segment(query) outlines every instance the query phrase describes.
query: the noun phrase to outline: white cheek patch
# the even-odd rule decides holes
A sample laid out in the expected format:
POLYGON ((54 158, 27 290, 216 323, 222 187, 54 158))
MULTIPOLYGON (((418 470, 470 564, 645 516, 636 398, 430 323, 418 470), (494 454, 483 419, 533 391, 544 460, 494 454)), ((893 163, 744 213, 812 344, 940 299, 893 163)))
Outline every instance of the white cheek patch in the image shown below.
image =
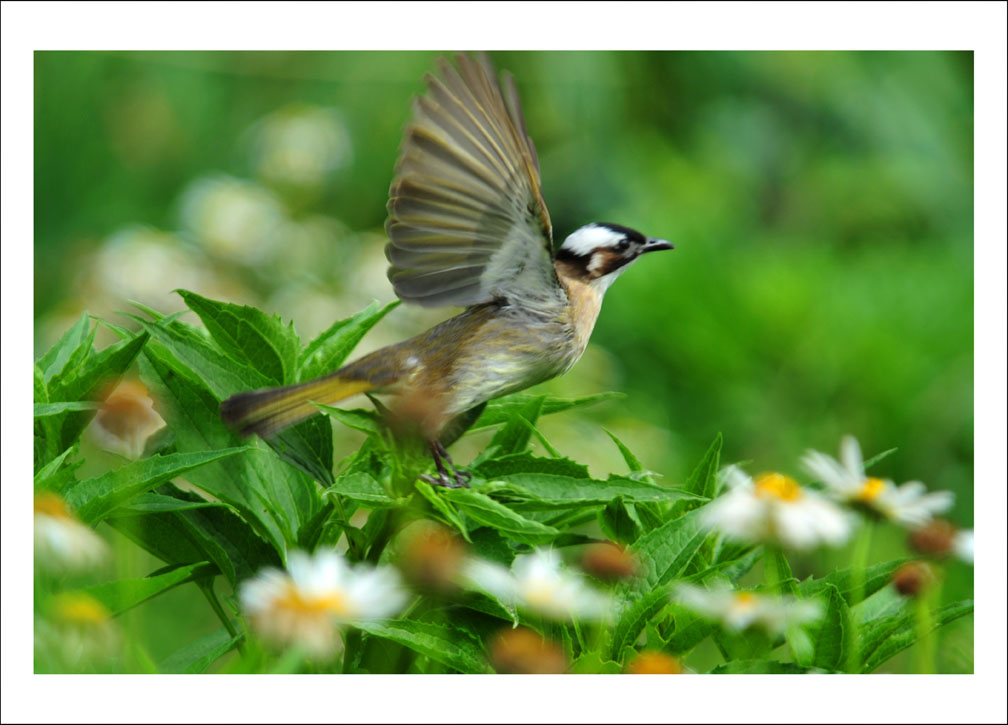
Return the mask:
POLYGON ((613 247, 624 238, 624 235, 602 226, 591 224, 579 229, 567 237, 561 248, 579 256, 586 256, 599 247, 613 247))
POLYGON ((630 266, 631 262, 620 267, 610 273, 595 279, 590 282, 591 286, 595 288, 600 294, 604 294, 612 283, 630 266))

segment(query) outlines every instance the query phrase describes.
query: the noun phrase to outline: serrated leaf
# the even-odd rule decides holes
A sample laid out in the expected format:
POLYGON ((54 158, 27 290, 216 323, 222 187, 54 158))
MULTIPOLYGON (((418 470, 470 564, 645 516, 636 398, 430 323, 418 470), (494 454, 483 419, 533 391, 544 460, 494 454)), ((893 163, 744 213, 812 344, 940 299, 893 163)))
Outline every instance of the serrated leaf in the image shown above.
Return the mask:
POLYGON ((837 588, 832 585, 826 585, 823 590, 825 603, 823 615, 817 624, 809 628, 809 634, 813 649, 813 660, 811 664, 817 667, 832 670, 842 669, 845 663, 848 648, 850 613, 846 603, 837 588))
POLYGON ((376 622, 357 624, 358 628, 371 635, 396 642, 414 651, 461 673, 493 673, 481 649, 467 638, 460 638, 454 630, 430 623, 402 619, 382 622, 376 622))
POLYGON ((336 370, 341 366, 366 333, 390 311, 401 303, 397 300, 384 305, 374 302, 366 308, 352 317, 336 322, 309 343, 298 359, 298 381, 307 381, 336 370))
MULTIPOLYGON (((516 412, 520 412, 531 400, 539 396, 523 393, 517 393, 489 401, 482 414, 471 426, 470 430, 476 430, 506 423, 516 412)), ((568 410, 572 408, 590 405, 612 399, 624 397, 623 393, 607 392, 574 399, 567 399, 547 397, 543 400, 540 415, 546 415, 568 410)))
MULTIPOLYGON (((809 578, 799 584, 799 592, 803 598, 813 597, 824 591, 827 586, 835 586, 850 607, 858 604, 860 600, 855 600, 856 592, 854 570, 850 568, 842 570, 835 571, 820 579, 809 578)), ((862 573, 862 599, 870 596, 884 587, 890 582, 894 571, 911 559, 905 557, 867 567, 862 573)))
POLYGON ((684 487, 688 491, 708 499, 713 498, 716 491, 716 483, 722 445, 722 435, 718 433, 705 453, 700 462, 688 478, 684 487))
POLYGON ((646 593, 630 603, 623 609, 613 630, 610 651, 610 658, 618 660, 625 647, 632 646, 644 629, 646 623, 669 603, 669 592, 663 587, 658 587, 646 593))
POLYGON ((147 577, 136 579, 123 579, 87 588, 85 591, 100 602, 114 615, 120 614, 143 602, 182 584, 218 575, 218 567, 205 561, 194 564, 172 567, 167 570, 162 570, 147 577))
MULTIPOLYGON (((867 632, 862 631, 862 643, 861 652, 864 662, 861 672, 866 673, 874 671, 892 657, 917 642, 919 633, 913 612, 895 617, 890 621, 878 622, 876 627, 867 632)), ((973 600, 964 600, 943 606, 931 613, 932 626, 928 632, 933 632, 951 622, 974 611, 973 600)))
POLYGON ((126 504, 116 507, 111 515, 122 516, 137 515, 151 513, 163 513, 173 511, 181 511, 199 508, 216 507, 225 506, 221 503, 208 501, 194 501, 182 500, 174 497, 151 492, 140 494, 126 504))
POLYGON ((361 471, 341 476, 335 480, 332 486, 325 492, 324 496, 340 495, 363 504, 367 508, 394 508, 402 506, 408 499, 392 497, 378 480, 366 472, 361 471))
POLYGON ((618 448, 631 473, 640 472, 644 470, 642 464, 630 450, 616 435, 606 429, 606 433, 618 448))
POLYGON ((114 509, 138 495, 184 473, 209 463, 235 455, 244 449, 230 448, 225 450, 190 453, 179 453, 139 460, 101 476, 81 481, 65 492, 65 499, 83 521, 94 525, 114 509))
POLYGON ((689 609, 673 603, 668 609, 672 615, 673 627, 671 633, 666 636, 666 646, 668 650, 676 654, 683 654, 691 650, 704 639, 718 629, 718 624, 689 609))
POLYGON ((660 586, 682 575, 690 561, 702 545, 707 535, 706 529, 701 523, 701 510, 697 509, 669 522, 638 539, 630 549, 637 555, 645 573, 646 584, 652 588, 660 586))
POLYGON ((326 487, 333 483, 333 432, 331 422, 324 416, 314 416, 264 440, 280 458, 301 470, 326 487))
POLYGON ((278 316, 270 316, 255 308, 212 300, 186 290, 176 290, 188 307, 197 314, 212 338, 228 356, 261 372, 275 385, 295 382, 297 359, 301 345, 291 323, 285 326, 278 316))
POLYGON ((99 406, 98 402, 84 401, 77 401, 73 402, 45 403, 38 403, 34 404, 34 418, 47 417, 70 411, 74 411, 97 410, 99 406))
POLYGON ((572 662, 569 668, 570 674, 618 674, 622 671, 618 662, 610 661, 603 661, 598 653, 590 652, 582 655, 572 662))
POLYGON ((471 541, 467 527, 462 517, 449 500, 438 494, 431 485, 424 481, 416 480, 414 484, 415 490, 434 507, 437 512, 441 514, 445 523, 458 529, 466 541, 471 541))
POLYGON ((490 526, 520 541, 531 544, 545 543, 559 534, 557 529, 525 517, 504 505, 485 495, 471 489, 445 489, 444 496, 469 517, 483 525, 490 526))
POLYGON ((63 369, 73 353, 86 343, 90 346, 90 319, 88 313, 84 312, 79 320, 69 329, 59 339, 36 363, 46 382, 63 369))
POLYGON ((361 409, 344 409, 315 402, 316 407, 322 412, 346 426, 370 435, 377 434, 382 426, 380 416, 372 411, 361 409))
POLYGON ((163 674, 196 674, 204 672, 218 659, 238 645, 242 638, 241 634, 232 636, 225 628, 221 628, 199 638, 172 654, 158 665, 158 671, 163 674))
POLYGON ((500 428, 495 434, 488 445, 488 449, 496 449, 497 456, 521 453, 527 448, 531 435, 531 431, 541 412, 545 396, 536 396, 527 402, 520 410, 515 412, 505 425, 500 428))
POLYGON ((624 501, 622 496, 618 496, 605 506, 598 514, 599 525, 606 537, 613 541, 625 544, 632 544, 641 534, 642 526, 636 514, 624 501))
MULTIPOLYGON (((55 484, 55 478, 69 455, 77 450, 77 446, 71 446, 64 451, 44 466, 34 475, 33 486, 34 490, 48 490, 59 492, 63 490, 64 486, 55 484)), ((79 462, 75 467, 80 466, 79 462)))

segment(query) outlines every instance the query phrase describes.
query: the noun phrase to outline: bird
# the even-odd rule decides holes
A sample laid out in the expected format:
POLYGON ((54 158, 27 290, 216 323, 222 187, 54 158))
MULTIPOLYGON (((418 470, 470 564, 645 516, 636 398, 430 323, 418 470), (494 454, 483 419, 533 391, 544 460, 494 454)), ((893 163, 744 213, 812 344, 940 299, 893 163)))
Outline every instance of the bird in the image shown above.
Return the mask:
POLYGON ((422 475, 424 481, 448 488, 468 487, 472 475, 454 465, 446 447, 462 424, 471 423, 489 400, 522 390, 567 372, 584 353, 609 286, 643 254, 675 248, 672 243, 615 223, 593 222, 577 228, 554 250, 552 224, 542 193, 539 160, 527 129, 514 78, 508 72, 499 77, 487 55, 458 54, 454 65, 443 57, 438 60, 440 74, 425 74, 426 92, 414 99, 412 117, 405 129, 389 192, 385 253, 389 263, 388 278, 401 301, 427 307, 464 307, 462 312, 409 339, 374 351, 316 380, 287 386, 239 393, 221 402, 221 418, 244 435, 268 437, 321 411, 313 403, 331 405, 359 393, 397 393, 397 411, 414 422, 426 439, 438 476, 422 475))

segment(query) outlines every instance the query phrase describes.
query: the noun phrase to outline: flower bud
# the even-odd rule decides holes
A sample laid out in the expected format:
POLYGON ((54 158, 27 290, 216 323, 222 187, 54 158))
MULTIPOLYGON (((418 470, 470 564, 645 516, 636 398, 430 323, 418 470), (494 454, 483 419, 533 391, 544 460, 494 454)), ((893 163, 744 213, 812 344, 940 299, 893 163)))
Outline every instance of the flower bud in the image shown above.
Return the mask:
POLYGON ((425 523, 418 526, 404 537, 397 563, 405 578, 412 586, 421 591, 447 593, 457 588, 456 582, 465 557, 465 548, 458 538, 448 529, 435 523, 425 523))
POLYGON ((924 526, 910 532, 908 536, 908 544, 914 550, 923 555, 936 556, 946 555, 952 551, 957 531, 956 527, 948 521, 941 519, 935 519, 924 526))

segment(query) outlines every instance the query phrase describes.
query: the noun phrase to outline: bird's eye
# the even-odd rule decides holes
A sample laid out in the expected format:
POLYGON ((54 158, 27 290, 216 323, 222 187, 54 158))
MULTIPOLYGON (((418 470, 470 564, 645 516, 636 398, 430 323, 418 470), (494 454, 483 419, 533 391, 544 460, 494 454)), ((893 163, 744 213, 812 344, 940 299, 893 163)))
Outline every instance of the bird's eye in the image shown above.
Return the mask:
POLYGON ((630 245, 630 241, 625 238, 618 243, 617 248, 620 251, 626 251, 630 245))

